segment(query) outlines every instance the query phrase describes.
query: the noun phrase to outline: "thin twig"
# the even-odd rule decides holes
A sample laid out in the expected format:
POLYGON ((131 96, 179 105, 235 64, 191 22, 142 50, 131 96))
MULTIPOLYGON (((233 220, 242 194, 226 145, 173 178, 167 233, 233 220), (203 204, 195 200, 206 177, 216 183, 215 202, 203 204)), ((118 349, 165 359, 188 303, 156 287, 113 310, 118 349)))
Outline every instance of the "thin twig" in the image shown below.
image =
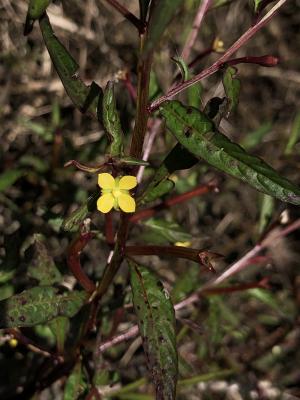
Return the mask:
POLYGON ((188 37, 183 49, 181 57, 185 60, 189 60, 188 59, 195 42, 203 20, 204 16, 206 12, 210 6, 212 0, 203 0, 199 6, 196 16, 193 23, 192 29, 188 37))
POLYGON ((139 32, 143 31, 144 27, 144 26, 140 20, 133 14, 116 0, 106 0, 106 2, 107 2, 113 7, 122 15, 129 21, 137 28, 139 32))
POLYGON ((136 223, 142 219, 150 218, 158 212, 164 209, 171 207, 175 205, 189 200, 194 197, 199 196, 214 191, 218 191, 217 183, 216 180, 212 180, 212 181, 206 184, 201 185, 187 192, 172 197, 160 203, 155 206, 141 210, 137 212, 130 217, 130 222, 136 223))
POLYGON ((265 26, 274 15, 278 12, 279 8, 285 4, 287 0, 280 0, 262 19, 257 22, 257 24, 249 28, 218 60, 209 67, 193 77, 193 78, 182 83, 178 85, 174 88, 169 91, 166 95, 162 96, 156 100, 148 107, 150 112, 152 112, 159 108, 162 103, 172 98, 189 87, 203 79, 213 74, 220 69, 223 65, 231 56, 233 54, 250 40, 261 28, 265 26))
MULTIPOLYGON (((145 138, 145 142, 142 160, 147 161, 150 155, 151 150, 155 139, 159 131, 162 124, 162 120, 157 118, 153 124, 152 128, 148 134, 148 137, 145 138)), ((145 166, 140 166, 137 176, 137 182, 140 183, 144 174, 145 166)))

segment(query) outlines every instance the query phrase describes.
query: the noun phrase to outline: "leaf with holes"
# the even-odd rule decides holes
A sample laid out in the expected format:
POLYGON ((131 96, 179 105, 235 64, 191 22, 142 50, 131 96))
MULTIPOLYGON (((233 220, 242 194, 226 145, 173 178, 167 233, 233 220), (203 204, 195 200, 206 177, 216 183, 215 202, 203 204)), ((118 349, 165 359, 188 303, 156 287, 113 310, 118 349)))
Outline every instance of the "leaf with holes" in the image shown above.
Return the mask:
POLYGON ((158 279, 155 274, 148 269, 129 260, 131 275, 130 279, 132 288, 134 309, 138 318, 139 329, 143 342, 144 349, 147 359, 147 363, 152 375, 156 389, 157 399, 166 400, 170 400, 175 399, 178 365, 175 328, 175 316, 174 309, 169 294, 158 279))
POLYGON ((40 286, 26 290, 19 294, 13 296, 0 302, 0 328, 28 327, 45 323, 59 316, 64 316, 70 318, 74 316, 81 308, 86 303, 88 295, 82 291, 75 291, 58 294, 58 290, 56 288, 49 286, 40 286))
POLYGON ((180 143, 183 146, 195 156, 206 161, 214 167, 222 171, 247 183, 258 190, 286 202, 298 205, 300 204, 300 189, 288 180, 280 175, 270 166, 261 159, 249 154, 241 147, 237 144, 233 142, 217 130, 212 122, 205 114, 194 108, 185 106, 177 101, 168 101, 163 104, 160 109, 161 114, 165 117, 167 127, 180 143))

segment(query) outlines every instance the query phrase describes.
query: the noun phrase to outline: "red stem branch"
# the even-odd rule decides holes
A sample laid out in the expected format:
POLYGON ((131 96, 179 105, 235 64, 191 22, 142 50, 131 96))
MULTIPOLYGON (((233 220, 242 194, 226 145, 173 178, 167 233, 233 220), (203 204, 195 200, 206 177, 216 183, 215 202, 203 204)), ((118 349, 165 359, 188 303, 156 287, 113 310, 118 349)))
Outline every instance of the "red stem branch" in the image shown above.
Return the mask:
POLYGON ((105 0, 113 7, 130 22, 137 28, 139 32, 143 32, 144 28, 144 26, 140 19, 138 18, 116 0, 105 0))
POLYGON ((90 280, 83 270, 81 266, 80 259, 80 255, 82 251, 86 245, 93 236, 89 231, 88 233, 83 233, 77 238, 72 242, 68 250, 67 261, 68 267, 75 277, 80 285, 88 292, 93 292, 96 288, 95 284, 90 280))
POLYGON ((158 212, 164 209, 171 207, 175 205, 189 200, 194 197, 203 195, 209 192, 217 190, 217 185, 215 180, 205 185, 201 185, 185 193, 178 195, 172 197, 160 203, 153 207, 147 208, 137 212, 130 217, 130 222, 136 223, 142 219, 150 218, 158 212))
POLYGON ((176 86, 167 93, 166 95, 162 96, 153 102, 148 108, 150 112, 152 112, 158 109, 162 103, 172 98, 176 95, 185 90, 189 87, 203 79, 213 74, 220 69, 225 62, 239 49, 249 41, 260 29, 266 25, 269 21, 278 11, 281 6, 285 4, 287 0, 279 0, 277 4, 260 20, 253 26, 248 29, 218 60, 209 67, 193 77, 193 78, 182 83, 176 86))

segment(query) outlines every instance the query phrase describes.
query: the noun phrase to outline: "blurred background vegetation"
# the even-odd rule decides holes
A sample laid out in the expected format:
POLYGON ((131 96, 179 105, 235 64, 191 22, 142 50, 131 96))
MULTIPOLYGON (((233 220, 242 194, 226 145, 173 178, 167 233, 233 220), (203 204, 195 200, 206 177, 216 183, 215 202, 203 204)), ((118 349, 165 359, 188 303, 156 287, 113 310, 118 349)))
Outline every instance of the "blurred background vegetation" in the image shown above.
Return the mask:
MULTIPOLYGON (((32 268, 37 257, 29 250, 35 233, 44 235, 49 253, 63 276, 63 285, 72 287, 76 284, 66 267, 66 250, 73 236, 61 230, 62 220, 84 202, 95 189, 96 176, 62 166, 71 159, 92 165, 102 163, 107 144, 104 132, 97 122, 75 110, 53 68, 37 26, 29 37, 23 37, 23 26, 27 9, 27 1, 0 0, 0 79, 1 83, 0 102, 0 298, 4 299, 35 284, 32 268)), ((177 399, 263 399, 280 398, 291 399, 300 397, 300 339, 299 316, 300 292, 298 231, 289 236, 273 241, 266 251, 270 262, 250 267, 230 281, 239 284, 269 278, 270 290, 255 289, 219 296, 206 297, 183 310, 178 321, 178 336, 180 381, 177 399)), ((285 176, 299 185, 300 143, 300 61, 299 57, 300 29, 300 0, 287 2, 275 18, 238 52, 238 56, 271 54, 281 59, 275 69, 246 64, 238 66, 238 75, 241 81, 241 95, 236 113, 222 123, 222 129, 231 138, 265 160, 285 176)), ((132 244, 145 242, 161 244, 190 242, 192 247, 206 248, 224 255, 224 261, 215 266, 218 272, 239 258, 253 246, 267 226, 265 221, 275 224, 287 224, 300 216, 299 208, 276 201, 266 204, 266 198, 249 187, 200 163, 196 167, 173 176, 176 185, 173 193, 182 193, 214 178, 219 180, 220 193, 210 193, 157 214, 154 218, 140 222, 135 226, 130 238, 132 244)), ((104 0, 64 0, 54 2, 49 9, 49 16, 55 32, 80 65, 80 76, 89 83, 94 80, 102 87, 110 80, 127 73, 135 86, 138 39, 134 28, 111 8, 104 0)), ((134 339, 129 343, 122 343, 107 350, 101 358, 101 383, 110 397, 133 400, 153 399, 151 384, 138 380, 147 375, 144 356, 139 339, 134 339)), ((19 342, 15 348, 6 332, 2 332, 0 339, 0 399, 28 398, 21 391, 37 379, 38 371, 46 367, 46 356, 19 342)), ((193 57, 208 48, 217 36, 227 49, 251 24, 253 14, 249 1, 237 0, 212 10, 207 14, 193 52, 193 57)), ((177 70, 170 58, 179 55, 191 26, 199 0, 187 0, 166 33, 155 57, 152 91, 168 89, 177 70)), ((164 280, 170 289, 175 303, 185 298, 210 278, 209 272, 202 273, 197 265, 187 261, 145 256, 145 263, 152 266, 164 280)), ((103 237, 104 217, 95 211, 91 216, 91 227, 98 232, 97 239, 90 242, 84 253, 83 264, 86 272, 96 280, 101 276, 109 251, 103 237)), ((102 323, 104 341, 111 331, 111 311, 129 302, 127 272, 124 266, 109 296, 117 298, 112 308, 108 297, 102 323)), ((123 127, 128 138, 133 126, 134 103, 121 80, 116 88, 123 127)), ((220 74, 215 74, 196 87, 196 97, 203 106, 211 97, 224 95, 220 74)), ((155 140, 150 158, 151 165, 156 167, 173 142, 169 135, 162 131, 155 140)), ((33 341, 49 349, 54 345, 53 335, 47 325, 23 330, 33 341)), ((64 377, 33 398, 38 399, 63 399, 64 377)), ((135 321, 131 311, 126 306, 116 333, 126 331, 135 321)), ((196 66, 196 72, 211 64, 219 56, 211 53, 196 66)), ((133 13, 138 14, 138 1, 122 1, 133 13)), ((144 182, 151 173, 149 167, 144 176, 144 182)), ((215 0, 215 6, 226 2, 215 0)))

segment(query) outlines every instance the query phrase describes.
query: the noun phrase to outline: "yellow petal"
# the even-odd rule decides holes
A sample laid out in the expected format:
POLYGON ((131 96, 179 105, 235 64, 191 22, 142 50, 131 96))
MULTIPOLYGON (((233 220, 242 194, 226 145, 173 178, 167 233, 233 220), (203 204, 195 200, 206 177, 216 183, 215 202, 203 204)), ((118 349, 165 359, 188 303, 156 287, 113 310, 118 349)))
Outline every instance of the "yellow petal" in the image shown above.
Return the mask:
POLYGON ((98 174, 98 185, 103 189, 113 189, 115 186, 115 180, 111 174, 107 173, 100 173, 102 174, 98 174))
POLYGON ((137 180, 135 176, 133 176, 127 175, 129 176, 124 176, 120 179, 119 184, 119 189, 128 190, 132 189, 137 186, 137 180))
POLYGON ((127 213, 131 213, 135 211, 136 206, 134 198, 127 194, 121 193, 118 198, 118 203, 121 210, 127 213))
POLYGON ((114 204, 114 198, 111 193, 107 193, 109 194, 105 194, 100 197, 97 202, 97 208, 100 212, 104 213, 108 213, 112 208, 114 204))

